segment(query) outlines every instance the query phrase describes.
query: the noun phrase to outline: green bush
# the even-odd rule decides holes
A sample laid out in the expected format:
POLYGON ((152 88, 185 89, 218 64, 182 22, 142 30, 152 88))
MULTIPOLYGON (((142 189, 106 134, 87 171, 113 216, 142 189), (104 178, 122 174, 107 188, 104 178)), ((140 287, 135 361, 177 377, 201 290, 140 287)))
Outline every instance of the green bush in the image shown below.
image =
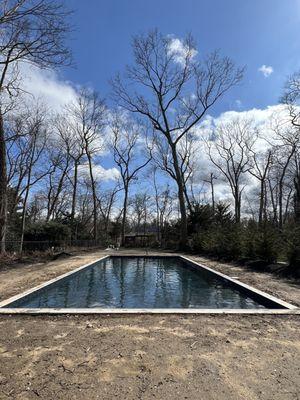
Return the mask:
POLYGON ((214 214, 212 206, 208 204, 201 204, 195 203, 197 204, 194 204, 192 209, 188 217, 188 230, 190 234, 198 233, 200 229, 205 230, 209 228, 214 221, 214 214))
POLYGON ((278 257, 280 249, 280 235, 277 229, 269 223, 265 223, 258 232, 257 238, 256 249, 256 254, 257 258, 265 261, 270 264, 275 263, 278 257))
POLYGON ((212 206, 200 206, 196 208, 189 218, 189 222, 190 230, 195 232, 193 235, 193 250, 198 253, 201 253, 229 260, 237 260, 241 259, 252 260, 261 260, 268 264, 275 263, 278 257, 282 252, 282 236, 279 231, 272 223, 267 221, 261 226, 255 220, 249 220, 238 224, 234 222, 233 214, 229 211, 229 206, 219 203, 216 206, 212 216, 212 206))
POLYGON ((244 256, 249 259, 256 259, 257 257, 257 243, 259 232, 258 224, 257 222, 253 220, 249 220, 246 224, 244 228, 243 236, 244 252, 244 256))
POLYGON ((24 238, 25 241, 46 241, 55 242, 59 241, 68 240, 70 237, 71 232, 68 226, 58 222, 51 221, 49 222, 41 222, 32 224, 27 227, 25 231, 24 238))
POLYGON ((205 243, 206 250, 208 253, 216 255, 218 258, 222 258, 227 260, 231 260, 238 259, 242 254, 242 244, 240 236, 240 231, 239 227, 233 224, 228 226, 217 226, 209 232, 207 232, 207 239, 205 243))
POLYGON ((289 266, 289 270, 292 275, 299 277, 300 275, 300 226, 292 222, 284 231, 286 239, 287 255, 289 266))
POLYGON ((193 236, 193 250, 196 252, 231 260, 239 258, 243 253, 243 244, 241 238, 241 227, 234 223, 232 213, 228 210, 229 206, 222 203, 218 203, 214 211, 210 205, 205 206, 201 205, 194 210, 189 219, 189 226, 194 228, 193 230, 197 232, 193 236))

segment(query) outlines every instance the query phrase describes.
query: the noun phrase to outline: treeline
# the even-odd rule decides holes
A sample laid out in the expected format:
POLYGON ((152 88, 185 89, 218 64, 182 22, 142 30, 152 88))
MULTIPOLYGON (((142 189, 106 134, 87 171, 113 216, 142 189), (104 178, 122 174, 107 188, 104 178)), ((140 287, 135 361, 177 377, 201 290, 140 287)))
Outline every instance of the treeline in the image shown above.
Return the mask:
POLYGON ((237 113, 218 119, 207 118, 208 112, 243 78, 244 68, 237 67, 232 60, 215 52, 200 60, 191 35, 182 40, 163 35, 155 30, 133 39, 133 62, 124 72, 112 78, 110 102, 88 88, 77 89, 75 99, 57 111, 23 93, 18 77, 20 63, 31 63, 37 66, 54 68, 71 62, 65 43, 68 13, 60 2, 17 0, 9 3, 2 0, 1 36, 0 190, 0 229, 1 251, 30 249, 28 242, 92 241, 104 244, 124 244, 127 233, 147 236, 153 246, 188 250, 233 260, 257 260, 266 264, 289 260, 290 268, 299 269, 300 223, 300 118, 298 105, 300 93, 300 75, 296 74, 288 79, 276 111, 261 123, 248 113, 237 113), (109 168, 103 169, 103 160, 109 160, 109 168))

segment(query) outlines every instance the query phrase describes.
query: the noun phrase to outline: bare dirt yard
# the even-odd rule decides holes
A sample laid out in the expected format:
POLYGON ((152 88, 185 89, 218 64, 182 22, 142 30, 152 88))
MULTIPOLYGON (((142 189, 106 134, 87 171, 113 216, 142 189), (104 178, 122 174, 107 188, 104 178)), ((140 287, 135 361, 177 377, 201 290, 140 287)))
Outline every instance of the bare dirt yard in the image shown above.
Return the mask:
MULTIPOLYGON (((65 399, 80 399, 84 400, 103 399, 178 399, 223 400, 240 399, 279 400, 300 399, 300 315, 189 315, 185 316, 167 315, 111 316, 101 315, 75 316, 44 316, 0 315, 0 399, 65 399)), ((66 259, 29 265, 19 265, 0 269, 0 301, 84 264, 97 259, 105 253, 99 252, 81 253, 66 259)), ((269 274, 254 272, 241 267, 211 261, 198 257, 192 258, 296 305, 300 305, 300 288, 296 281, 281 279, 269 274)))

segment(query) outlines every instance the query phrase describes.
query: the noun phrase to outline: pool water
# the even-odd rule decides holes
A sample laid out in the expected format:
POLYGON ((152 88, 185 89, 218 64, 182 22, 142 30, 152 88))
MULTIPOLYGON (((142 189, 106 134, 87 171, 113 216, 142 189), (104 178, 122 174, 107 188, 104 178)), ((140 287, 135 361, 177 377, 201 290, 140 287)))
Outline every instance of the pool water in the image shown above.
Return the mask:
POLYGON ((91 308, 95 307, 106 308, 206 308, 215 309, 220 308, 241 309, 266 308, 263 304, 211 272, 201 268, 197 269, 178 257, 161 258, 157 257, 111 257, 99 261, 94 264, 20 299, 6 306, 12 308, 91 308))

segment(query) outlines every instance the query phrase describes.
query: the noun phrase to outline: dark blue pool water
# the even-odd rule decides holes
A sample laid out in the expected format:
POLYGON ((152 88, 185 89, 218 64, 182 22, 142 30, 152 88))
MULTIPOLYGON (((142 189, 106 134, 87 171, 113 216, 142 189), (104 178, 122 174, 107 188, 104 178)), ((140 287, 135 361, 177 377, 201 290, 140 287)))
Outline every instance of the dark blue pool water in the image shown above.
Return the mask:
POLYGON ((98 262, 76 273, 35 292, 7 306, 15 308, 88 308, 92 307, 111 308, 235 308, 265 308, 265 306, 229 284, 214 274, 203 270, 197 270, 179 258, 112 257, 98 262))

